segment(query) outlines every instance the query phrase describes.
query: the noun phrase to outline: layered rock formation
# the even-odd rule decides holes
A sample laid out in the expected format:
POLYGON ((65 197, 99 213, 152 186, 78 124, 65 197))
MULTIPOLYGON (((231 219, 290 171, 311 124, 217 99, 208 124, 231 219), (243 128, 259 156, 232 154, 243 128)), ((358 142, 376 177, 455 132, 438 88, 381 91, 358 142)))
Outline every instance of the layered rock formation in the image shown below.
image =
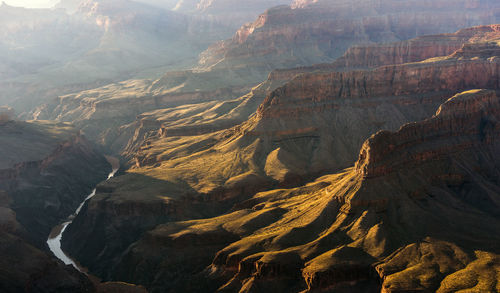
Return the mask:
POLYGON ((441 105, 433 118, 408 124, 395 132, 379 132, 365 142, 355 167, 334 175, 325 176, 305 186, 292 189, 281 189, 260 193, 235 207, 234 212, 211 219, 171 223, 159 226, 147 233, 121 257, 113 278, 145 284, 154 292, 198 292, 200 288, 221 292, 261 292, 270 290, 292 292, 454 292, 462 290, 481 292, 494 292, 498 290, 499 249, 500 173, 498 158, 500 150, 500 100, 494 91, 474 90, 456 95, 441 105))
MULTIPOLYGON (((422 61, 354 71, 317 70, 284 78, 294 77, 291 81, 269 94, 256 113, 247 121, 230 129, 212 132, 218 129, 188 128, 195 123, 224 127, 213 123, 235 106, 228 102, 186 106, 147 113, 140 117, 140 125, 134 134, 138 139, 132 141, 131 148, 141 147, 133 159, 136 166, 121 176, 101 186, 97 196, 75 221, 68 231, 72 236, 64 244, 70 253, 105 279, 129 279, 135 273, 122 271, 124 264, 136 267, 136 256, 127 256, 124 260, 123 250, 139 240, 141 234, 164 222, 217 215, 235 203, 243 201, 256 192, 279 186, 299 185, 318 175, 340 170, 353 164, 365 139, 380 129, 397 129, 401 124, 431 116, 438 106, 456 92, 476 88, 499 89, 498 46, 494 41, 498 30, 493 26, 477 28, 482 42, 472 43, 448 55, 422 61), (118 210, 123 212, 115 219, 109 215, 118 210), (176 130, 176 121, 183 121, 176 130), (99 239, 96 243, 87 239, 99 239), (97 254, 105 257, 96 259, 97 254)), ((150 286, 165 286, 172 289, 191 285, 183 282, 183 274, 191 276, 204 268, 206 261, 196 260, 205 250, 198 250, 182 240, 181 244, 173 244, 177 248, 185 248, 178 258, 167 248, 160 253, 171 258, 172 263, 156 263, 153 256, 147 258, 152 267, 144 267, 144 274, 136 274, 135 281, 150 286), (165 267, 174 267, 192 255, 194 266, 180 269, 179 274, 171 275, 165 267)), ((243 235, 207 225, 210 236, 203 234, 202 238, 215 239, 208 249, 214 253, 243 235), (228 242, 217 242, 220 235, 228 242)), ((280 208, 261 215, 254 214, 247 220, 263 228, 284 211, 280 208)), ((352 272, 338 271, 348 278, 358 275, 366 276, 367 267, 364 260, 352 268, 352 272)), ((361 182, 363 176, 355 171, 335 176, 341 182, 361 182)), ((224 275, 201 285, 216 289, 228 281, 225 269, 224 275)), ((192 224, 188 222, 165 228, 173 233, 192 224)), ((279 201, 287 197, 281 191, 269 193, 279 201)), ((240 259, 236 256, 228 270, 237 270, 240 259)), ((284 242, 302 238, 293 232, 290 237, 284 236, 284 242)), ((324 193, 325 181, 319 184, 317 196, 324 193)), ((172 241, 167 238, 150 240, 157 244, 172 241)), ((412 61, 413 55, 408 53, 398 60, 412 61)), ((456 35, 445 36, 455 42, 463 38, 456 35)), ((269 275, 283 269, 270 266, 269 275)), ((421 50, 414 50, 416 56, 428 56, 421 50)), ((338 206, 324 214, 336 215, 338 206)), ((239 219, 247 214, 241 213, 227 219, 239 219)), ((426 37, 420 47, 413 42, 412 48, 424 48, 426 37)), ((311 277, 311 288, 320 285, 311 277)), ((366 283, 378 282, 377 278, 367 278, 366 283)), ((238 279, 229 288, 241 286, 238 279)), ((186 239, 197 237, 186 231, 186 239)), ((251 272, 252 262, 247 266, 243 269, 251 272)), ((469 35, 463 39, 473 42, 473 37, 469 35)), ((298 233, 306 234, 307 229, 298 229, 298 233)), ((304 283, 295 283, 298 288, 304 288, 304 283)), ((225 263, 225 254, 221 254, 221 263, 225 263)), ((394 59, 380 57, 381 62, 394 59)), ((194 238, 196 243, 203 243, 202 239, 194 238)), ((203 221, 194 223, 205 227, 203 221)), ((444 46, 450 50, 456 45, 444 46)), ((292 277, 292 283, 301 278, 292 277)), ((321 232, 315 230, 311 237, 321 232)), ((364 252, 358 255, 363 260, 364 252)), ((298 270, 291 269, 295 276, 298 270)), ((329 205, 330 200, 321 204, 329 205)))
POLYGON ((289 69, 275 70, 271 72, 267 80, 256 87, 248 94, 237 99, 223 102, 208 102, 158 110, 138 115, 135 123, 122 128, 119 136, 113 145, 124 145, 124 141, 130 140, 123 152, 126 157, 134 156, 141 144, 148 148, 150 141, 158 137, 180 137, 200 135, 231 127, 241 123, 248 118, 271 91, 291 80, 295 77, 304 73, 319 72, 344 71, 358 69, 364 69, 386 65, 421 61, 429 58, 450 55, 467 43, 484 42, 500 38, 500 28, 496 25, 491 25, 464 29, 452 34, 446 34, 420 37, 406 41, 388 44, 361 46, 355 46, 349 49, 343 56, 332 63, 289 69))
MULTIPOLYGON (((334 171, 347 167, 356 160, 357 151, 368 136, 380 129, 396 129, 403 123, 426 117, 453 92, 474 88, 485 88, 498 89, 498 45, 490 43, 491 48, 482 51, 483 43, 468 45, 447 57, 431 59, 417 63, 379 67, 371 70, 340 72, 322 72, 303 74, 269 94, 254 116, 244 123, 229 130, 203 135, 203 131, 178 141, 174 128, 169 128, 166 121, 155 137, 149 139, 135 155, 136 172, 171 182, 182 180, 198 192, 212 194, 219 198, 232 196, 221 191, 236 188, 235 194, 242 194, 237 186, 246 185, 245 180, 253 180, 267 186, 273 183, 296 183, 312 175, 328 171, 334 171), (475 51, 467 48, 477 48, 476 57, 464 57, 462 51, 475 51), (200 165, 209 167, 212 172, 206 172, 200 165)), ((183 127, 184 135, 189 135, 188 129, 183 127)))
POLYGON ((283 6, 274 8, 261 15, 254 23, 243 26, 231 39, 214 45, 201 55, 200 65, 207 67, 224 67, 239 68, 251 67, 266 73, 271 68, 295 67, 312 63, 329 62, 340 56, 352 45, 403 40, 412 38, 420 35, 452 32, 461 28, 475 25, 496 23, 499 5, 492 1, 478 1, 471 5, 470 1, 434 1, 430 2, 414 1, 401 2, 388 0, 382 1, 324 1, 297 3, 291 7, 283 6))
MULTIPOLYGON (((437 1, 430 3, 412 2, 413 8, 386 0, 355 2, 330 1, 293 9, 286 6, 275 7, 263 14, 252 24, 244 26, 229 40, 215 44, 201 55, 198 66, 192 70, 167 73, 158 80, 130 80, 89 91, 70 95, 52 102, 35 112, 36 119, 59 119, 63 121, 77 120, 78 125, 86 128, 86 135, 118 151, 125 145, 123 135, 115 136, 119 127, 134 122, 135 117, 144 112, 167 108, 177 105, 234 99, 247 93, 253 87, 265 80, 273 69, 310 65, 323 62, 329 62, 342 55, 350 46, 358 44, 370 44, 403 40, 427 33, 453 32, 462 27, 496 22, 496 12, 499 8, 495 2, 482 2, 473 7, 462 1, 437 1), (120 114, 103 120, 100 116, 99 106, 111 105, 120 114)), ((374 52, 384 50, 384 46, 368 48, 372 55, 365 58, 371 61, 358 59, 363 53, 352 49, 347 57, 350 61, 349 68, 364 64, 371 67, 413 61, 404 57, 411 54, 416 61, 429 56, 447 55, 468 39, 467 32, 454 36, 449 36, 443 47, 428 48, 433 39, 415 41, 420 46, 417 52, 410 50, 416 46, 413 42, 402 44, 392 52, 386 60, 376 60, 374 52)), ((218 5, 218 1, 209 1, 209 6, 218 5)), ((339 61, 336 66, 344 65, 339 61)), ((130 130, 123 130, 130 135, 130 130)))
POLYGON ((432 58, 450 55, 461 48, 465 43, 471 43, 486 42, 492 40, 497 40, 500 36, 500 25, 485 25, 462 29, 454 33, 424 36, 419 37, 405 41, 393 43, 365 45, 357 45, 349 48, 343 56, 331 63, 319 64, 307 67, 302 67, 291 69, 285 69, 273 71, 270 75, 276 80, 290 80, 297 75, 302 73, 322 71, 343 71, 372 68, 386 65, 405 64, 403 63, 417 62, 432 58))
MULTIPOLYGON (((149 80, 131 80, 109 85, 99 88, 59 97, 54 103, 45 105, 37 109, 34 114, 36 119, 56 119, 60 121, 70 121, 80 128, 88 137, 117 153, 121 152, 132 136, 127 125, 135 121, 138 115, 158 109, 173 108, 189 104, 200 104, 215 100, 229 100, 247 93, 252 88, 245 86, 240 87, 218 88, 214 85, 221 83, 210 84, 210 79, 204 80, 204 90, 192 88, 181 88, 177 87, 191 82, 182 80, 185 74, 180 71, 181 79, 178 84, 170 79, 170 84, 162 85, 163 78, 155 81, 149 80)), ((209 75, 202 75, 195 78, 195 83, 209 75)), ((176 75, 172 72, 169 76, 176 75)))

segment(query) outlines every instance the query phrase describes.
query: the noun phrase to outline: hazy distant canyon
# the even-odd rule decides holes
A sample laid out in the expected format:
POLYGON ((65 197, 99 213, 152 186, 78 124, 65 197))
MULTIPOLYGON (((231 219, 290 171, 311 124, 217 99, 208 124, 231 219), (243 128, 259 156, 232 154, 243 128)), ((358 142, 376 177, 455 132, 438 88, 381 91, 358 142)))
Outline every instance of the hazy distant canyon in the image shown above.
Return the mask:
POLYGON ((262 1, 220 0, 62 0, 51 9, 32 9, 0 5, 0 272, 0 292, 410 292, 500 292, 500 2, 493 0, 360 0, 284 0, 262 1), (57 259, 45 244, 50 232, 70 217, 59 244, 66 255, 78 263, 83 273, 57 259), (117 157, 121 167, 114 177, 105 180, 113 168, 104 155, 117 157), (95 187, 95 194, 82 205, 77 215, 73 214, 95 187))

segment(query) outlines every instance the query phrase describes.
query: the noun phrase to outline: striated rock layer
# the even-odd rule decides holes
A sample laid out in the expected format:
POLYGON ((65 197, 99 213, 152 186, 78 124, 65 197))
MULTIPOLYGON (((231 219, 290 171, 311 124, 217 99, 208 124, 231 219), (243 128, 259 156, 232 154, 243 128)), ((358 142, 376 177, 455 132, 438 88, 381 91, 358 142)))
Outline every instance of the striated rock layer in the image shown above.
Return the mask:
POLYGON ((212 195, 215 200, 241 196, 249 182, 263 188, 276 184, 296 184, 315 174, 339 170, 352 164, 357 159, 357 150, 370 134, 381 129, 397 129, 401 124, 427 117, 453 92, 476 88, 499 89, 498 63, 499 49, 497 43, 489 43, 490 50, 482 50, 483 42, 465 46, 449 56, 431 59, 420 62, 378 67, 374 69, 342 72, 321 71, 301 75, 270 93, 259 107, 256 114, 247 121, 231 129, 207 134, 200 133, 193 136, 176 137, 175 128, 169 128, 167 123, 159 130, 159 134, 147 140, 135 155, 136 166, 132 172, 175 183, 181 181, 197 192, 212 195), (464 51, 473 51, 472 47, 480 50, 471 57, 462 56, 464 51))
POLYGON ((271 68, 285 68, 329 61, 341 56, 351 45, 393 41, 409 39, 421 35, 453 32, 461 28, 477 25, 497 23, 498 12, 500 8, 500 4, 494 1, 476 1, 472 6, 468 0, 452 1, 447 0, 433 1, 408 1, 404 2, 391 0, 347 1, 330 1, 324 0, 301 5, 296 4, 291 7, 282 6, 270 9, 259 17, 255 22, 244 26, 229 40, 213 45, 201 55, 200 64, 206 67, 221 67, 228 66, 235 68, 236 63, 243 67, 250 67, 265 71, 271 68))
MULTIPOLYGON (((158 80, 130 80, 62 97, 51 102, 35 111, 36 119, 57 119, 63 121, 76 121, 78 126, 83 128, 89 137, 119 152, 126 144, 125 136, 130 136, 130 131, 119 128, 134 122, 137 114, 187 104, 194 104, 212 101, 232 100, 245 94, 253 87, 265 80, 273 70, 333 61, 353 45, 383 43, 405 40, 421 35, 453 32, 461 28, 476 25, 497 23, 499 3, 486 0, 472 6, 465 0, 458 1, 442 0, 429 2, 411 1, 411 5, 403 5, 396 0, 372 1, 327 1, 293 9, 287 6, 274 7, 260 16, 254 23, 246 25, 236 32, 232 39, 214 44, 199 56, 199 65, 191 70, 168 72, 158 80)), ((376 57, 369 61, 349 58, 351 62, 348 66, 365 64, 370 67, 391 64, 418 61, 422 58, 448 55, 468 38, 465 34, 449 37, 449 44, 436 48, 428 48, 432 38, 418 42, 422 45, 414 52, 414 43, 403 44, 390 54, 383 54, 388 59, 376 61, 376 57), (413 55, 414 59, 405 59, 406 54, 413 55), (424 42, 429 42, 426 51, 424 42)), ((206 6, 218 5, 217 1, 208 1, 206 6)), ((359 55, 364 53, 352 49, 351 54, 359 55)), ((383 46, 377 49, 383 51, 383 46)))
POLYGON ((153 292, 197 292, 202 288, 219 292, 261 292, 265 291, 296 292, 452 292, 463 290, 478 292, 498 292, 498 274, 500 259, 498 228, 500 224, 500 161, 500 100, 494 90, 472 90, 455 95, 439 107, 434 117, 405 125, 395 132, 382 131, 369 138, 363 145, 356 166, 334 175, 327 175, 305 186, 292 189, 280 189, 259 193, 250 199, 237 205, 232 213, 209 219, 171 223, 157 226, 129 248, 120 260, 113 278, 145 284, 153 292))
POLYGON ((223 102, 209 102, 186 105, 149 112, 139 115, 134 123, 121 128, 120 134, 113 145, 121 144, 128 139, 124 154, 128 157, 133 156, 137 150, 142 144, 146 149, 156 137, 180 137, 201 135, 232 127, 245 121, 270 92, 288 82, 298 75, 311 72, 325 72, 372 68, 384 65, 399 64, 422 61, 431 57, 437 57, 450 55, 467 43, 483 42, 500 38, 500 30, 498 25, 492 25, 464 29, 452 34, 448 34, 420 37, 406 41, 380 45, 356 46, 349 49, 342 57, 331 63, 291 69, 275 70, 271 72, 267 80, 256 87, 248 94, 237 99, 223 102))
MULTIPOLYGON (((256 113, 247 121, 230 129, 224 130, 185 127, 200 122, 220 126, 209 122, 224 116, 225 110, 238 108, 230 102, 208 104, 198 107, 187 106, 149 112, 140 117, 141 125, 134 134, 131 150, 141 147, 133 159, 135 167, 129 169, 127 173, 100 186, 97 195, 82 212, 68 231, 72 236, 62 243, 78 260, 105 279, 135 279, 138 283, 153 287, 200 289, 191 282, 185 283, 184 276, 200 273, 207 264, 206 251, 211 251, 212 255, 244 234, 227 234, 227 230, 203 221, 167 224, 165 229, 175 234, 183 227, 200 224, 199 229, 212 233, 206 238, 213 240, 206 250, 188 245, 191 238, 197 244, 196 231, 177 234, 183 242, 176 247, 182 249, 176 257, 168 247, 159 251, 173 262, 157 263, 153 255, 148 257, 142 274, 125 271, 124 266, 135 267, 144 254, 124 258, 124 250, 138 241, 146 231, 166 222, 215 216, 229 209, 233 204, 244 201, 257 192, 278 187, 297 186, 321 174, 336 172, 353 164, 358 158, 359 150, 370 135, 382 129, 397 130, 402 124, 431 116, 435 109, 456 92, 477 88, 499 89, 498 45, 487 37, 480 42, 467 45, 448 55, 422 61, 353 71, 336 71, 320 70, 295 76, 292 80, 269 94, 256 113), (176 128, 176 118, 185 123, 183 128, 176 128), (180 267, 175 273, 164 268, 180 267), (117 210, 119 217, 112 217, 117 210)), ((220 220, 221 224, 241 218, 241 225, 255 225, 262 228, 285 212, 287 195, 278 191, 269 193, 277 202, 278 209, 246 217, 248 211, 220 220)), ((335 176, 334 183, 321 181, 317 186, 319 200, 323 201, 324 186, 361 182, 363 175, 355 171, 335 176)), ((292 230, 293 234, 282 238, 285 243, 292 243, 304 237, 314 237, 324 231, 302 229, 292 230)), ((364 260, 350 272, 341 272, 347 279, 354 275, 364 275, 368 269, 364 260)), ((224 276, 211 283, 202 274, 200 284, 216 289, 228 281, 224 276)), ((227 278, 226 270, 237 271, 241 259, 236 255, 228 260, 229 266, 222 271, 227 278)), ((335 217, 339 207, 331 203, 336 208, 325 211, 314 209, 316 213, 335 217)), ((163 242, 170 243, 170 238, 163 240, 152 238, 153 246, 163 242)), ((297 203, 316 202, 305 197, 297 197, 297 203)), ((299 278, 293 277, 291 282, 299 288, 305 288, 304 283, 295 283, 299 278)), ((496 27, 478 28, 494 35, 496 27)), ((226 263, 225 254, 221 255, 214 264, 226 263)), ((282 269, 270 266, 267 272, 271 275, 282 269)), ((243 269, 251 272, 254 266, 251 261, 243 269)), ((367 283, 378 282, 378 278, 367 278, 367 283)), ((344 191, 354 190, 356 185, 348 185, 344 191)), ((297 269, 282 268, 296 275, 297 269)), ((249 231, 244 227, 235 226, 238 231, 249 231)), ((331 200, 317 205, 330 205, 331 200)), ((300 211, 306 212, 309 208, 301 207, 300 211)), ((245 204, 234 209, 247 208, 245 204)), ((313 216, 312 225, 318 224, 313 216)), ((299 261, 293 257, 295 267, 299 261)), ((214 266, 214 274, 220 271, 214 266)), ((321 216, 317 221, 324 223, 321 216)))

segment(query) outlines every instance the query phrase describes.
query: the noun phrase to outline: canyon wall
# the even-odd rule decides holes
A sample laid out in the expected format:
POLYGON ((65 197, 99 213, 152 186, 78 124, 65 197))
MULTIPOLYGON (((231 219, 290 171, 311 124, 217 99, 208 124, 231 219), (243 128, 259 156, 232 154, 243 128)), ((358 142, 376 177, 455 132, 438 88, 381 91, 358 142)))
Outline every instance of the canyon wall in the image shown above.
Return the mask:
MULTIPOLYGON (((376 197, 385 194, 381 180, 373 185, 373 191, 360 192, 371 177, 355 169, 329 177, 334 184, 321 180, 311 188, 311 202, 316 208, 302 206, 301 194, 308 193, 309 187, 260 194, 252 198, 259 191, 300 185, 320 175, 338 171, 353 165, 359 157, 359 150, 370 135, 382 129, 397 130, 402 124, 430 117, 442 103, 458 92, 480 88, 499 90, 498 43, 487 37, 480 41, 467 43, 448 55, 415 62, 349 71, 321 70, 296 74, 291 81, 269 93, 254 115, 244 122, 229 129, 212 132, 175 132, 175 117, 180 118, 191 107, 153 112, 143 116, 146 128, 149 117, 158 117, 151 125, 152 136, 135 133, 146 138, 133 159, 135 164, 126 175, 116 178, 112 186, 101 190, 71 228, 72 240, 63 242, 68 250, 105 278, 138 282, 156 290, 161 288, 198 290, 182 276, 199 277, 202 284, 231 291, 254 286, 270 286, 264 288, 294 288, 298 290, 345 286, 355 281, 360 291, 382 282, 379 275, 372 267, 373 259, 383 260, 397 248, 414 243, 425 229, 408 224, 418 232, 401 242, 378 241, 375 227, 367 242, 371 251, 339 247, 334 253, 332 267, 322 263, 323 256, 308 266, 308 262, 332 249, 331 241, 340 241, 344 236, 336 234, 329 236, 327 243, 307 257, 298 253, 274 252, 302 243, 308 247, 316 245, 314 239, 339 217, 352 217, 368 206, 374 214, 387 209, 388 199, 376 197), (297 224, 279 235, 250 237, 250 234, 269 224, 276 229, 288 221, 272 224, 285 211, 277 202, 278 209, 258 211, 266 207, 266 200, 279 201, 288 196, 297 196, 297 209, 313 216, 304 218, 291 213, 297 224), (235 226, 225 227, 223 219, 170 223, 176 220, 211 216, 230 210, 242 213, 234 216, 235 226), (145 202, 165 210, 164 220, 155 222, 140 220, 149 213, 141 207, 145 202), (187 243, 184 236, 201 245, 205 243, 215 257, 210 268, 203 271, 211 261, 208 256, 199 259, 201 252, 187 243), (175 256, 170 245, 183 248, 182 256, 193 256, 192 262, 182 266, 183 260, 175 256), (184 273, 173 275, 162 269, 164 260, 168 266, 181 266, 184 273), (116 222, 109 221, 111 211, 124 209, 128 212, 116 222), (270 254, 258 254, 263 243, 269 243, 270 254), (161 259, 147 251, 160 251, 172 261, 161 259), (346 257, 353 255, 359 260, 345 267, 346 257), (341 274, 343 282, 331 284, 332 275, 341 274), (127 233, 126 226, 139 227, 135 233, 127 233), (139 276, 133 268, 138 266, 147 274, 139 276), (305 244, 298 239, 308 239, 312 244, 305 244), (94 262, 95 255, 107 255, 94 262), (87 242, 87 239, 100 239, 97 243, 87 242), (290 263, 281 264, 282 259, 290 259, 290 263), (149 230, 144 239, 138 235, 149 230), (291 272, 289 277, 283 276, 281 272, 291 272), (139 192, 140 188, 146 188, 149 192, 139 192), (185 217, 178 218, 180 209, 185 217), (303 278, 297 277, 303 268, 303 278), (148 275, 159 272, 151 279, 148 275), (124 254, 125 247, 131 248, 124 254)), ((435 178, 452 184, 457 176, 437 174, 435 178)), ((221 104, 207 104, 199 113, 209 113, 205 109, 222 109, 221 104)), ((495 27, 477 29, 496 35, 495 27)), ((473 94, 479 105, 483 105, 482 94, 473 94)), ((490 156, 488 146, 480 142, 486 156, 490 156)), ((403 194, 396 180, 389 184, 403 194)), ((436 282, 432 281, 425 288, 436 288, 436 282)), ((444 250, 449 244, 435 243, 444 250)), ((475 117, 483 117, 485 113, 477 112, 475 117)), ((426 53, 416 50, 417 57, 426 53)), ((426 173, 418 168, 418 176, 426 173)), ((453 104, 459 110, 457 98, 453 104)), ((457 145, 450 140, 451 149, 457 145)), ((430 184, 424 177, 422 184, 430 184)), ((447 174, 445 169, 436 170, 447 174)))
POLYGON ((0 268, 3 272, 0 277, 0 292, 95 292, 95 287, 87 277, 58 261, 48 250, 45 242, 52 228, 73 213, 81 202, 97 183, 105 178, 110 166, 101 154, 74 128, 68 124, 44 121, 32 122, 24 122, 10 120, 0 124, 0 210, 0 252, 2 256, 0 268))
POLYGON ((395 132, 384 131, 373 135, 362 147, 356 166, 334 175, 327 175, 303 187, 265 191, 236 205, 230 213, 214 218, 160 225, 148 232, 123 254, 117 268, 115 278, 145 284, 153 292, 182 290, 196 293, 201 287, 222 292, 248 292, 267 290, 298 292, 336 291, 341 292, 406 292, 411 290, 441 292, 464 290, 495 291, 498 278, 495 273, 498 268, 499 252, 496 245, 500 240, 495 232, 498 225, 500 174, 497 155, 500 150, 499 131, 500 100, 494 90, 471 90, 454 96, 441 105, 433 118, 405 125, 395 132), (178 274, 170 274, 168 268, 176 266, 178 274))

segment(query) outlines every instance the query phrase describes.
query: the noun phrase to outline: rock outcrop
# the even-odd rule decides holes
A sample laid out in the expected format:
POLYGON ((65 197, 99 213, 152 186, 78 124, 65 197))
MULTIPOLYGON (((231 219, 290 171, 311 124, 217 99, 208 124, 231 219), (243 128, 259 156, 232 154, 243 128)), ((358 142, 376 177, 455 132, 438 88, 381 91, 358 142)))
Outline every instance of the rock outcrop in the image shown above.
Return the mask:
POLYGON ((273 290, 291 292, 408 292, 412 291, 435 292, 455 292, 459 290, 494 292, 498 289, 499 250, 500 174, 498 155, 500 151, 500 100, 495 91, 473 90, 455 95, 440 106, 434 117, 406 125, 395 132, 379 132, 366 141, 355 167, 334 175, 325 176, 303 187, 262 192, 234 207, 233 212, 216 218, 164 224, 147 233, 122 256, 114 278, 145 284, 152 292, 197 292, 201 287, 220 292, 249 292, 273 290))
POLYGON ((325 1, 310 3, 297 3, 291 7, 282 6, 271 9, 262 15, 253 23, 244 26, 229 40, 213 45, 201 55, 200 64, 206 67, 219 67, 240 65, 242 67, 251 67, 264 72, 270 68, 282 68, 302 66, 313 63, 330 62, 339 57, 352 45, 386 42, 409 39, 421 35, 453 32, 461 28, 477 25, 497 23, 499 5, 492 1, 477 1, 473 6, 467 0, 455 1, 444 0, 428 2, 416 1, 407 1, 403 4, 399 1, 386 0, 358 1, 325 1))
POLYGON ((457 151, 457 147, 469 148, 479 144, 494 144, 496 140, 494 137, 499 130, 497 125, 489 121, 498 115, 498 99, 494 91, 480 91, 472 90, 454 96, 440 106, 435 117, 419 123, 411 123, 404 126, 395 134, 385 131, 381 131, 366 141, 362 148, 356 168, 365 178, 385 176, 402 168, 411 168, 413 164, 420 165, 430 161, 435 161, 457 151), (442 140, 437 147, 433 144, 426 148, 427 141, 432 139, 438 141, 442 140), (479 141, 472 142, 461 137, 480 137, 479 141), (451 142, 445 141, 451 138, 451 142))
MULTIPOLYGON (((497 3, 482 3, 472 8, 459 1, 439 0, 431 4, 413 1, 414 7, 392 3, 399 1, 386 0, 357 2, 328 1, 324 4, 293 9, 287 6, 274 7, 263 14, 252 24, 245 25, 229 40, 215 44, 199 56, 199 65, 192 70, 169 72, 157 80, 131 80, 67 96, 53 101, 35 111, 37 119, 58 119, 62 121, 76 121, 77 125, 85 128, 86 135, 118 152, 126 145, 124 136, 132 134, 127 129, 119 136, 120 127, 134 122, 137 115, 145 112, 173 107, 177 105, 215 101, 231 100, 246 94, 253 87, 264 81, 272 70, 303 66, 333 61, 353 45, 393 42, 431 33, 453 32, 460 28, 474 25, 496 23, 497 3), (110 116, 102 118, 103 113, 110 116)), ((403 43, 398 48, 391 44, 391 55, 384 51, 385 60, 377 60, 377 56, 385 47, 368 46, 369 53, 360 48, 354 48, 346 55, 348 64, 342 64, 342 60, 333 65, 338 69, 346 65, 350 68, 364 64, 369 67, 418 61, 422 58, 448 55, 467 40, 467 32, 444 37, 444 44, 429 48, 432 38, 403 43), (359 56, 363 54, 368 54, 365 59, 359 56)), ((273 87, 282 84, 283 80, 278 80, 275 73, 273 87)))
POLYGON ((374 69, 350 71, 321 71, 297 75, 294 79, 270 93, 249 120, 231 129, 207 134, 198 128, 199 132, 191 133, 185 127, 178 133, 166 121, 156 134, 149 136, 135 155, 136 172, 154 174, 160 178, 174 181, 182 179, 198 192, 211 194, 218 198, 229 197, 224 191, 241 185, 251 178, 264 186, 272 184, 296 184, 310 176, 330 171, 337 171, 350 165, 357 159, 357 151, 369 135, 381 129, 395 130, 402 124, 427 117, 453 92, 476 88, 499 89, 497 46, 494 42, 488 42, 489 50, 482 50, 484 43, 468 43, 451 55, 418 62, 378 67, 374 69), (468 48, 478 48, 478 54, 473 57, 458 56, 468 48), (210 172, 206 172, 201 166, 210 166, 210 172), (183 179, 188 171, 190 179, 183 179), (170 173, 166 177, 161 173, 170 173))
MULTIPOLYGON (((475 43, 467 36, 467 44, 451 54, 417 62, 348 71, 321 70, 297 75, 290 81, 269 94, 256 113, 245 122, 230 129, 213 132, 186 128, 175 129, 175 119, 192 123, 188 120, 210 121, 210 117, 220 117, 224 109, 235 109, 228 103, 207 104, 198 108, 190 106, 151 112, 141 117, 143 124, 135 134, 146 139, 134 157, 135 165, 126 174, 106 183, 71 227, 72 239, 64 244, 77 258, 86 261, 85 265, 107 279, 134 280, 155 290, 161 288, 198 290, 182 276, 199 276, 202 286, 216 289, 225 284, 227 290, 240 290, 243 282, 248 279, 248 288, 282 278, 279 272, 292 272, 285 282, 299 290, 329 287, 332 275, 339 275, 343 283, 331 285, 337 288, 356 282, 362 290, 380 282, 380 278, 371 265, 394 251, 373 239, 366 243, 376 252, 369 252, 372 262, 365 251, 343 248, 333 253, 335 268, 329 268, 330 261, 311 265, 300 278, 300 268, 305 269, 304 256, 278 253, 264 257, 260 254, 243 261, 248 256, 259 251, 256 247, 284 248, 312 240, 326 230, 324 223, 333 223, 340 214, 348 217, 366 205, 375 205, 374 214, 384 211, 388 199, 349 199, 370 178, 353 169, 314 184, 311 197, 304 195, 309 187, 261 194, 248 202, 249 197, 257 192, 279 187, 297 186, 319 175, 338 171, 355 164, 364 141, 372 134, 382 129, 396 130, 403 124, 431 116, 436 108, 457 92, 476 88, 499 89, 498 60, 494 39, 487 37, 475 43), (282 236, 271 233, 277 239, 249 235, 270 224, 289 208, 280 205, 288 201, 289 196, 297 199, 297 213, 272 227, 290 227, 282 236), (165 222, 217 215, 237 203, 235 210, 245 209, 244 213, 231 215, 227 221, 242 219, 241 227, 223 228, 227 220, 186 222, 156 226, 165 222), (209 278, 201 272, 211 260, 200 256, 205 237, 212 255, 219 250, 209 278), (157 221, 150 221, 148 210, 161 210, 164 217, 157 221), (109 214, 122 210, 128 211, 114 223, 109 214), (203 231, 180 232, 190 225, 201 225, 203 231), (266 207, 269 197, 275 210, 254 214, 266 207), (172 254, 170 244, 185 249, 178 256, 172 254), (172 274, 163 267, 180 267, 179 274, 172 274), (309 219, 298 215, 309 212, 316 213, 309 219), (284 224, 295 219, 298 226, 291 227, 284 224), (352 252, 360 262, 346 259, 352 252), (156 251, 172 260, 158 259, 156 251), (193 239, 196 247, 189 246, 185 239, 193 239), (337 192, 350 194, 324 197, 337 192), (321 274, 315 267, 324 267, 325 274, 321 274), (134 209, 146 203, 152 207, 134 209), (282 264, 281 259, 289 259, 292 263, 282 264), (461 51, 478 52, 469 56, 461 51), (133 227, 134 233, 128 233, 127 226, 133 227), (142 275, 130 267, 147 272, 142 275), (192 257, 193 267, 185 260, 192 257), (100 239, 95 244, 87 239, 100 239), (189 113, 204 113, 190 117, 189 113), (149 229, 148 236, 140 236, 149 229), (123 254, 128 246, 131 250, 123 254), (161 243, 167 243, 163 250, 161 243)), ((315 257, 332 249, 327 247, 312 253, 315 257)), ((326 242, 341 240, 347 237, 341 233, 326 242)), ((494 36, 496 28, 483 28, 494 36)), ((284 289, 282 281, 276 281, 276 288, 284 289)), ((385 194, 381 186, 376 192, 385 194)), ((376 227, 372 233, 377 237, 376 227)))

